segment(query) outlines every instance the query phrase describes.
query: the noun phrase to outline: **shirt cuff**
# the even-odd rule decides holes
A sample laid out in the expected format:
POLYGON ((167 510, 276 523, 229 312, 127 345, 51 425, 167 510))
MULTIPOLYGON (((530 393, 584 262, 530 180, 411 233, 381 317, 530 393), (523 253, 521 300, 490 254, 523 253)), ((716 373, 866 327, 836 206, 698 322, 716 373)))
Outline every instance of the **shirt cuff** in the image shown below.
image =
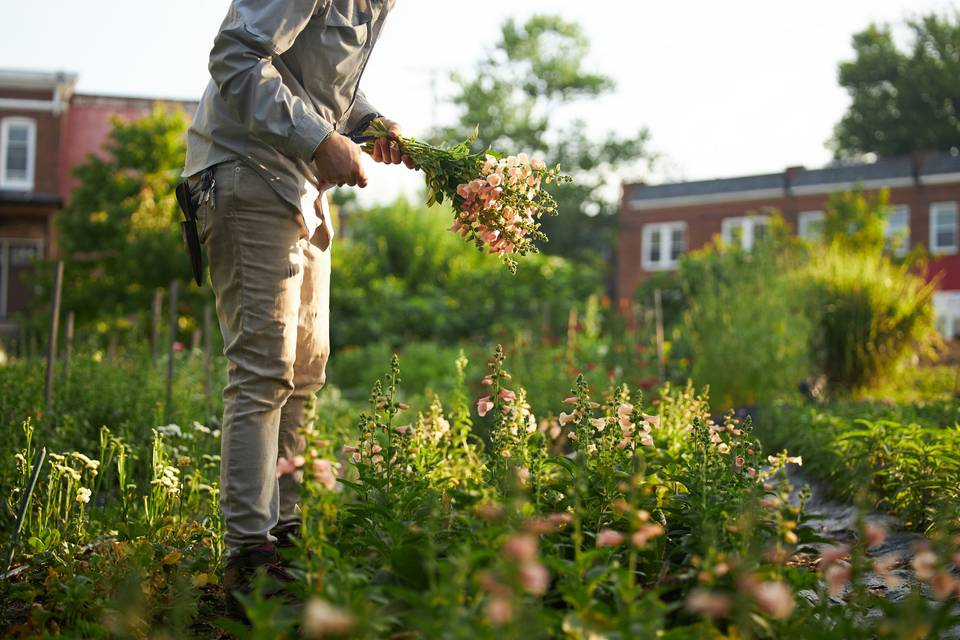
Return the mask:
POLYGON ((363 93, 359 92, 344 127, 349 131, 354 131, 363 125, 364 128, 374 119, 383 115, 368 101, 363 93))
POLYGON ((333 126, 315 113, 304 111, 294 124, 292 134, 289 139, 289 148, 291 155, 308 163, 312 161, 316 150, 321 143, 325 141, 334 130, 333 126))

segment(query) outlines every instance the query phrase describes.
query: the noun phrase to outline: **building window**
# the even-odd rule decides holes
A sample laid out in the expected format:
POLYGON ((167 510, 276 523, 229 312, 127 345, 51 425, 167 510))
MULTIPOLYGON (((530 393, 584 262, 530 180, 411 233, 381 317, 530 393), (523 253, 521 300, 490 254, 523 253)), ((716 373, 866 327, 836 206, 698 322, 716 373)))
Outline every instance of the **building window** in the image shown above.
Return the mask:
POLYGON ((885 230, 886 248, 895 255, 902 256, 909 252, 910 242, 910 228, 909 207, 905 205, 896 205, 888 216, 885 230))
POLYGON ((823 211, 807 211, 799 213, 798 220, 798 236, 806 240, 813 241, 822 238, 824 225, 825 215, 823 211))
POLYGON ((956 202, 943 202, 932 204, 930 210, 930 251, 935 254, 955 254, 958 250, 958 214, 956 202))
POLYGON ((960 292, 956 291, 939 291, 934 293, 933 304, 937 327, 945 339, 952 340, 960 340, 960 292))
POLYGON ((642 266, 645 271, 651 271, 668 270, 676 268, 680 259, 687 251, 687 226, 685 222, 670 222, 668 223, 647 224, 643 227, 642 238, 642 266))
POLYGON ((768 224, 768 216, 751 216, 725 218, 722 223, 722 236, 725 243, 737 246, 745 250, 750 250, 756 242, 761 240, 765 237, 768 224))
POLYGON ((32 190, 34 186, 34 169, 36 149, 36 121, 26 118, 12 117, 3 119, 0 125, 0 188, 11 190, 32 190))
POLYGON ((24 277, 32 268, 35 261, 43 256, 43 241, 34 239, 0 238, 0 318, 6 318, 15 313, 27 311, 28 304, 33 292, 29 283, 24 277))

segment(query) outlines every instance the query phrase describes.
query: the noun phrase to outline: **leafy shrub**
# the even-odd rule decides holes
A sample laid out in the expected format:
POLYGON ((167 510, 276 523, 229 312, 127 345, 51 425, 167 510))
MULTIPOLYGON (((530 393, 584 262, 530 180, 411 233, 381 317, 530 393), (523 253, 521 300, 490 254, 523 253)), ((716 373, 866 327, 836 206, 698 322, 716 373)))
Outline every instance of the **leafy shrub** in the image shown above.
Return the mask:
POLYGON ((883 253, 851 253, 843 243, 835 243, 815 250, 801 276, 807 279, 811 318, 816 318, 817 328, 814 334, 813 355, 817 370, 824 375, 831 390, 849 392, 878 385, 890 376, 904 360, 920 354, 931 355, 938 338, 933 320, 932 297, 936 285, 925 282, 905 265, 895 266, 883 253))
POLYGON ((681 268, 681 277, 688 306, 682 327, 685 351, 692 364, 691 376, 698 384, 708 386, 716 406, 721 409, 739 405, 751 405, 791 393, 806 376, 809 366, 808 346, 812 327, 803 311, 802 300, 797 297, 793 270, 798 259, 793 252, 784 250, 784 241, 776 235, 760 242, 750 251, 720 245, 695 254, 684 261, 681 268))
POLYGON ((449 344, 468 338, 493 336, 498 328, 542 325, 545 318, 552 333, 559 333, 564 326, 568 309, 600 288, 600 273, 554 256, 526 255, 514 276, 495 259, 481 253, 447 230, 452 217, 444 210, 428 209, 401 199, 389 206, 375 209, 347 219, 349 237, 336 244, 333 251, 332 338, 335 347, 385 342, 395 347, 412 340, 434 339, 449 344))

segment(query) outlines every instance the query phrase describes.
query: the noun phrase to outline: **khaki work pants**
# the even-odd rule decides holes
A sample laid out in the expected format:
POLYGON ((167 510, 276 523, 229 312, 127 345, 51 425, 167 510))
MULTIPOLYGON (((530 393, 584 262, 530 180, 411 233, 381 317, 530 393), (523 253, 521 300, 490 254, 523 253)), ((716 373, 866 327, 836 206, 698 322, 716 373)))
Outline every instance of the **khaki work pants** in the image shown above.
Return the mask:
POLYGON ((223 393, 224 409, 221 450, 220 497, 228 553, 276 540, 272 534, 299 523, 298 504, 302 471, 277 478, 277 457, 291 458, 303 453, 305 444, 301 429, 308 400, 324 384, 329 345, 330 246, 323 250, 308 241, 296 210, 279 196, 253 169, 238 161, 214 166, 214 195, 201 201, 198 216, 200 236, 207 250, 211 283, 215 293, 217 314, 228 361, 228 383, 223 393))

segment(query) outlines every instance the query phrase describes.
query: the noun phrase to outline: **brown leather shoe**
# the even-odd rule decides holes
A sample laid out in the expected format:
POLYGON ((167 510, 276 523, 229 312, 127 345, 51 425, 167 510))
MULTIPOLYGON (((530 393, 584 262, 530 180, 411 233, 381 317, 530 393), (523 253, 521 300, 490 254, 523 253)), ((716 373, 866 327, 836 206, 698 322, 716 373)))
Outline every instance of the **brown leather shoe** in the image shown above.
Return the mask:
POLYGON ((245 595, 251 593, 257 572, 263 572, 275 583, 265 595, 271 596, 283 593, 285 584, 293 582, 294 578, 285 568, 281 557, 275 545, 269 543, 245 549, 229 557, 225 568, 223 584, 227 615, 237 620, 247 620, 244 608, 236 596, 237 593, 245 595))

